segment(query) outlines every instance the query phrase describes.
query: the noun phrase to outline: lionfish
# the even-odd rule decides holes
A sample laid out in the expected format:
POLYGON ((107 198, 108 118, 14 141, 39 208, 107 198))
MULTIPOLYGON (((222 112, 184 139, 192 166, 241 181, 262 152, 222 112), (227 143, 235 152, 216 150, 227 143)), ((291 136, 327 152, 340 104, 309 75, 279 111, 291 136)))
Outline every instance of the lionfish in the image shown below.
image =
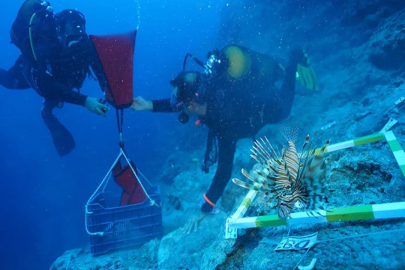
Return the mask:
POLYGON ((242 174, 250 181, 246 182, 235 178, 231 179, 234 183, 244 188, 261 191, 273 201, 272 208, 277 208, 279 218, 284 219, 290 216, 295 208, 306 209, 307 215, 313 215, 310 211, 320 214, 318 209, 324 209, 319 204, 324 196, 323 186, 320 182, 324 178, 326 171, 323 156, 330 141, 329 139, 319 151, 311 150, 312 142, 309 135, 307 135, 300 154, 298 155, 294 142, 288 139, 288 148, 282 150, 281 155, 276 152, 266 137, 255 141, 250 156, 260 164, 260 169, 254 169, 254 174, 250 174, 246 170, 242 169, 242 174))

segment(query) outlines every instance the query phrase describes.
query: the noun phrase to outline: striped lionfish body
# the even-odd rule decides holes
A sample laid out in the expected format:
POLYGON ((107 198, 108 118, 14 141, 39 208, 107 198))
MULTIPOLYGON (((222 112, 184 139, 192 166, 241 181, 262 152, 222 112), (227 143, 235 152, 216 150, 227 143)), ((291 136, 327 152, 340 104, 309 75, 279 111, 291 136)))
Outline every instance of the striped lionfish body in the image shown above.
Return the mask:
POLYGON ((254 169, 252 175, 242 168, 242 174, 250 181, 246 182, 235 178, 231 180, 236 184, 245 188, 261 191, 272 200, 273 204, 272 208, 277 208, 279 218, 285 219, 297 208, 315 211, 318 215, 317 207, 323 196, 323 185, 319 182, 323 180, 325 169, 325 163, 323 156, 329 143, 328 140, 315 156, 315 150, 306 150, 312 146, 308 134, 302 148, 301 154, 298 154, 295 145, 293 141, 288 140, 288 148, 282 150, 279 155, 274 149, 267 138, 254 141, 251 157, 259 163, 259 169, 254 169))

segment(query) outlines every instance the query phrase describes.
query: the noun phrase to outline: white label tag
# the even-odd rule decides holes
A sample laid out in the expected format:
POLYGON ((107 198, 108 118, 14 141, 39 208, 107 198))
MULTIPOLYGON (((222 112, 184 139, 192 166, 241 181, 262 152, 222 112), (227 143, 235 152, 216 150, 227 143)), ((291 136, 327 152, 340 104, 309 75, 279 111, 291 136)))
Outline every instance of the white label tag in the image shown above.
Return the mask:
POLYGON ((288 250, 296 250, 307 249, 311 247, 316 244, 317 240, 317 236, 318 234, 317 232, 315 233, 310 235, 302 236, 297 236, 283 237, 282 241, 279 243, 275 249, 275 251, 288 250))
POLYGON ((236 239, 237 237, 237 228, 230 228, 228 224, 229 223, 229 219, 228 218, 226 222, 225 233, 225 239, 236 239))
POLYGON ((396 119, 392 118, 390 118, 386 125, 384 127, 380 132, 380 133, 384 133, 386 132, 397 123, 399 122, 396 119))

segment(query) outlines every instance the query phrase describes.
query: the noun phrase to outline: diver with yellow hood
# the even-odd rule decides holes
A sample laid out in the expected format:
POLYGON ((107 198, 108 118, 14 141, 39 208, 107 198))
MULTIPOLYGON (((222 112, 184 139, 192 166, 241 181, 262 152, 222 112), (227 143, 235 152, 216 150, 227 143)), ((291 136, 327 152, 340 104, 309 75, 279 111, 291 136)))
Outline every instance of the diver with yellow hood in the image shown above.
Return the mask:
POLYGON ((191 218, 184 228, 187 233, 197 229, 198 223, 204 218, 206 213, 216 213, 220 210, 216 206, 231 176, 237 140, 254 136, 265 124, 276 123, 287 117, 290 113, 295 93, 296 78, 308 88, 315 90, 319 89, 315 73, 309 64, 308 55, 301 49, 296 48, 290 51, 288 63, 285 68, 271 57, 236 45, 225 46, 221 51, 216 50, 208 55, 208 59, 206 63, 187 53, 182 70, 175 79, 170 82, 173 88, 173 95, 171 99, 147 101, 140 97, 134 99, 132 107, 135 111, 171 112, 180 111, 179 120, 183 123, 188 122, 189 116, 194 115, 198 116, 197 125, 204 124, 209 128, 204 164, 201 168, 208 173, 209 166, 218 161, 217 169, 209 189, 203 196, 201 207, 203 214, 191 218), (189 56, 204 68, 204 72, 192 71, 185 71, 186 62, 189 56), (279 89, 275 84, 278 80, 283 82, 279 89))

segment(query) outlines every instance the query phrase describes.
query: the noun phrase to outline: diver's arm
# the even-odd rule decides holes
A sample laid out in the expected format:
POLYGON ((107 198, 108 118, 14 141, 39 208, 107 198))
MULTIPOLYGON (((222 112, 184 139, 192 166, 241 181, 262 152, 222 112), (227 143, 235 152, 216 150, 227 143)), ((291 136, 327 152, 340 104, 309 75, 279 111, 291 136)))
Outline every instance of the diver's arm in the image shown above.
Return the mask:
POLYGON ((42 96, 49 99, 61 101, 73 104, 85 106, 86 98, 87 100, 87 95, 85 95, 81 94, 66 86, 58 82, 52 81, 48 81, 47 85, 46 86, 42 85, 42 87, 40 86, 42 96))
POLYGON ((222 195, 231 177, 233 165, 234 156, 236 149, 236 140, 234 140, 229 136, 218 136, 218 164, 216 172, 209 189, 205 195, 204 198, 206 202, 201 206, 201 211, 205 212, 209 212, 212 210, 213 206, 219 199, 222 195))
POLYGON ((173 112, 180 111, 180 109, 174 108, 171 106, 170 99, 156 100, 147 101, 141 97, 136 97, 138 98, 134 98, 131 108, 136 111, 142 111, 163 112, 173 112))
POLYGON ((55 100, 69 102, 67 103, 79 104, 84 106, 87 96, 78 93, 60 83, 54 81, 52 77, 39 67, 39 69, 35 73, 36 77, 35 84, 31 79, 31 87, 27 80, 25 76, 30 77, 32 76, 31 73, 27 74, 24 73, 24 68, 25 70, 26 66, 31 64, 21 55, 17 60, 13 67, 8 70, 9 71, 0 70, 0 84, 9 89, 26 89, 32 87, 36 88, 35 90, 43 97, 55 100))
POLYGON ((99 99, 95 97, 89 97, 76 92, 62 84, 58 82, 50 82, 49 86, 40 88, 41 92, 41 96, 52 100, 61 101, 69 103, 83 106, 91 112, 99 115, 106 116, 106 114, 109 109, 109 107, 102 103, 101 103, 99 99))
POLYGON ((60 82, 55 80, 52 75, 53 74, 47 70, 52 69, 52 68, 43 63, 38 63, 34 72, 32 76, 34 80, 33 81, 33 87, 39 95, 48 99, 70 103, 84 106, 87 96, 79 93, 75 91, 71 88, 60 82))
POLYGON ((173 107, 171 104, 170 99, 164 99, 162 100, 152 100, 152 111, 155 112, 174 112, 181 111, 180 109, 174 108, 173 107))

